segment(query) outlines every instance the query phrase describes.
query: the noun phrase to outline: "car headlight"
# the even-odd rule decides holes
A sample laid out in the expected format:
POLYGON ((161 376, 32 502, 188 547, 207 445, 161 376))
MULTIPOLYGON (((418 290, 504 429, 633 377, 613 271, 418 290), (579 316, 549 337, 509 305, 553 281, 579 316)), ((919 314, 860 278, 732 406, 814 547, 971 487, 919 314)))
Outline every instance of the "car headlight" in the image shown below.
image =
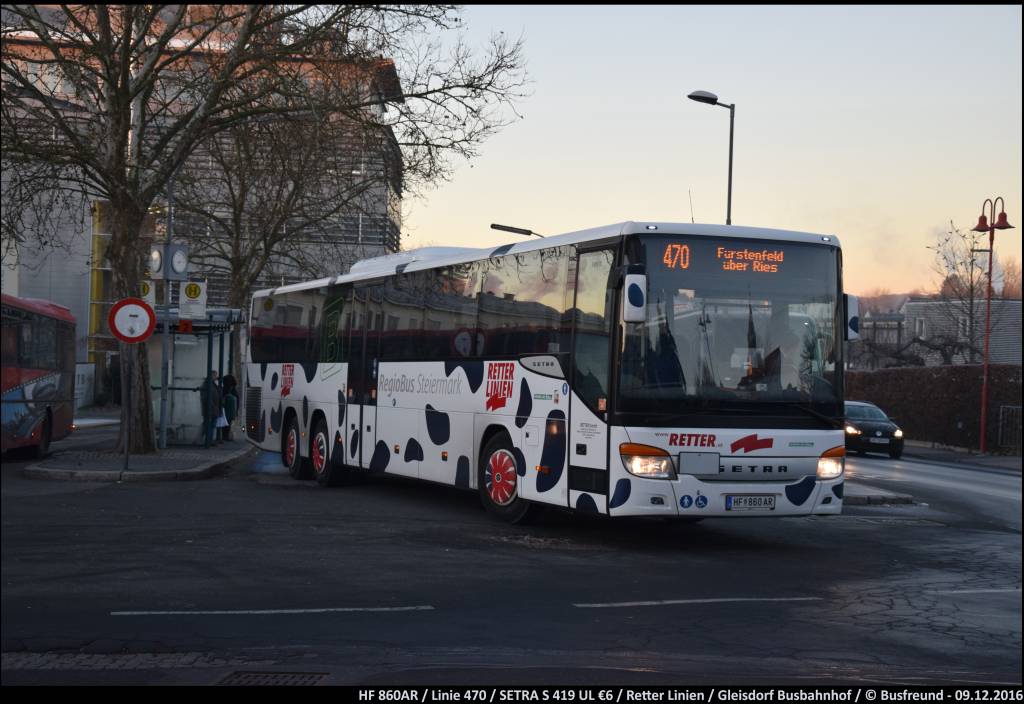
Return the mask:
POLYGON ((628 472, 639 477, 661 479, 673 479, 676 475, 670 455, 663 449, 635 443, 622 443, 620 447, 620 455, 624 466, 628 472))
POLYGON ((817 468, 817 476, 822 479, 834 479, 842 475, 844 470, 845 452, 845 447, 840 446, 831 449, 822 454, 818 461, 817 468))
POLYGON ((897 428, 893 434, 893 437, 897 438, 901 438, 903 437, 903 433, 901 429, 897 428))
POLYGON ((845 425, 845 432, 849 435, 857 435, 861 434, 861 430, 854 426, 849 424, 845 425))

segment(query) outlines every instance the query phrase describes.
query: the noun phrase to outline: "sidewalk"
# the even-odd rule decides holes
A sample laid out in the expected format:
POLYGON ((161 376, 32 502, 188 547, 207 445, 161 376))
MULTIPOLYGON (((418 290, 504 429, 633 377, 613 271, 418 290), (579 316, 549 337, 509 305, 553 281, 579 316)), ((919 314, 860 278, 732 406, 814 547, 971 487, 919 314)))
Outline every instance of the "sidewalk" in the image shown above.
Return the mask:
POLYGON ((150 455, 133 455, 129 457, 128 469, 124 470, 124 455, 108 450, 93 450, 57 452, 41 461, 22 470, 21 474, 27 478, 72 481, 103 481, 110 482, 133 481, 161 481, 192 480, 208 478, 224 467, 255 453, 257 449, 242 438, 205 448, 201 446, 173 446, 150 455))
POLYGON ((112 426, 120 424, 120 408, 117 406, 92 406, 83 408, 76 409, 74 415, 74 425, 76 429, 82 429, 92 427, 112 426))
POLYGON ((1018 456, 983 454, 968 449, 948 446, 936 446, 930 442, 905 440, 903 456, 909 459, 916 459, 933 462, 970 465, 980 467, 1008 469, 1021 471, 1022 463, 1022 458, 1018 456))

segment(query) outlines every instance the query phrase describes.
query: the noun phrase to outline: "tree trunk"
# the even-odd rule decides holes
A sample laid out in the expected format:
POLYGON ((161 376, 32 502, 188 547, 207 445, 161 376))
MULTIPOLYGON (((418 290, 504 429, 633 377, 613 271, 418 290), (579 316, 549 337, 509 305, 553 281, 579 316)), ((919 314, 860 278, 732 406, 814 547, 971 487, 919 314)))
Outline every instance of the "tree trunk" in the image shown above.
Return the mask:
MULTIPOLYGON (((119 342, 119 348, 122 362, 120 368, 122 394, 121 423, 117 449, 123 452, 126 430, 130 438, 129 451, 134 454, 148 454, 156 451, 152 398, 146 342, 130 344, 119 342)), ((142 275, 146 244, 141 235, 146 213, 131 201, 123 202, 112 201, 113 220, 110 263, 112 270, 113 297, 115 301, 137 296, 142 275)))
MULTIPOLYGON (((231 343, 235 352, 231 373, 234 375, 239 385, 239 392, 243 393, 245 384, 243 360, 247 351, 241 347, 241 324, 231 327, 231 343)), ((243 320, 248 321, 250 298, 250 287, 235 280, 231 288, 228 302, 229 308, 239 308, 242 312, 243 320)))

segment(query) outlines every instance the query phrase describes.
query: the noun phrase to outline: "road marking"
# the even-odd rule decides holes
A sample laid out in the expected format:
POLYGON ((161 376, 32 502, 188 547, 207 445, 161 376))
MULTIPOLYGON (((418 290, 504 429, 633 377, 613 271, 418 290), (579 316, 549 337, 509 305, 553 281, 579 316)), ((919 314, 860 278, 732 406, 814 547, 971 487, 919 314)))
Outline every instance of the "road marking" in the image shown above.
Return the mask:
POLYGON ((673 605, 748 602, 791 602, 818 601, 823 599, 816 597, 791 597, 789 598, 720 598, 698 599, 670 600, 646 601, 576 604, 572 605, 578 608, 610 608, 673 605))
POLYGON ((1011 593, 1021 593, 1020 587, 1015 589, 978 589, 956 590, 934 590, 927 593, 934 594, 946 594, 950 595, 971 594, 1011 593))
POLYGON ((272 615, 295 614, 339 613, 350 612, 398 612, 435 610, 432 605, 417 605, 415 606, 385 607, 350 607, 298 609, 248 610, 204 610, 182 611, 118 611, 110 612, 110 616, 180 616, 203 615, 272 615))

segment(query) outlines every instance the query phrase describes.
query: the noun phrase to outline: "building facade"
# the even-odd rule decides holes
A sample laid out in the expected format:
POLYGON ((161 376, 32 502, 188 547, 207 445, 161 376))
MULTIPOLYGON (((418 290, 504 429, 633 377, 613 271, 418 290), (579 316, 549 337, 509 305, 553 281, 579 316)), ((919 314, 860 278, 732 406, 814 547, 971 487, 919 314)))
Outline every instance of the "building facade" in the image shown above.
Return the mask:
MULTIPOLYGON (((107 317, 114 298, 108 253, 112 230, 106 201, 79 196, 55 228, 52 222, 45 242, 31 221, 23 222, 23 239, 16 248, 10 245, 6 219, 2 267, 3 293, 49 300, 69 308, 77 319, 76 359, 81 364, 95 364, 97 393, 104 394, 103 373, 119 346, 107 328, 107 317)), ((400 246, 402 184, 401 153, 395 144, 387 150, 361 150, 359 141, 338 145, 334 153, 322 154, 322 160, 342 163, 356 175, 371 173, 377 180, 346 207, 319 221, 314 233, 306 235, 299 223, 286 223, 293 228, 283 249, 288 253, 303 252, 302 260, 317 263, 320 272, 343 273, 358 259, 397 251, 400 246)), ((344 76, 355 76, 371 117, 380 117, 388 102, 404 100, 394 63, 387 58, 340 67, 344 76)), ((40 92, 50 95, 69 110, 82 110, 82 105, 76 105, 74 87, 60 76, 40 44, 36 55, 26 48, 23 74, 38 82, 40 92)), ((224 275, 225 259, 195 246, 198 255, 190 260, 189 280, 207 281, 209 306, 226 306, 234 283, 224 275)), ((264 262, 254 288, 308 279, 312 272, 295 265, 295 257, 279 256, 264 262)), ((173 241, 210 243, 223 235, 200 219, 181 213, 176 219, 173 241)), ((161 243, 165 235, 166 209, 157 204, 143 228, 142 237, 161 243)), ((217 167, 202 147, 194 152, 181 170, 209 170, 217 167)), ((54 6, 41 6, 41 12, 58 19, 64 11, 54 6)), ((3 22, 5 30, 20 20, 4 9, 3 22)), ((5 79, 3 83, 4 95, 22 89, 5 79)), ((177 300, 176 286, 171 289, 172 306, 177 300)), ((157 288, 157 302, 163 302, 162 290, 157 288)), ((3 178, 7 179, 8 163, 5 159, 3 178)), ((260 197, 272 202, 272 193, 260 197)))

